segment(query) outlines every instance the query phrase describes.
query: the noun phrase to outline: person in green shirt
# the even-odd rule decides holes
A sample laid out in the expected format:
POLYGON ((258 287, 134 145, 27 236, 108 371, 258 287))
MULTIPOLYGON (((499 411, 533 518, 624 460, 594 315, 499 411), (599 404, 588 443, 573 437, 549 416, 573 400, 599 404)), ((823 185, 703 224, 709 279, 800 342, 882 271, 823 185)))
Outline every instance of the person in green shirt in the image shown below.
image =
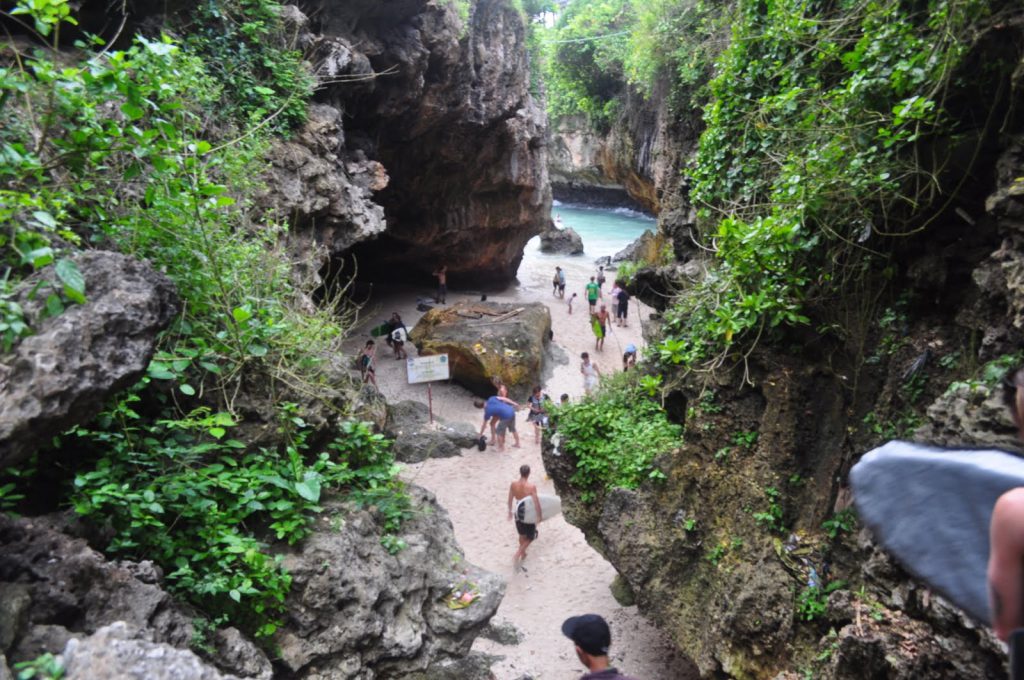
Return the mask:
POLYGON ((595 311, 596 304, 600 294, 600 287, 595 281, 595 277, 591 275, 589 282, 585 287, 588 301, 590 308, 589 310, 592 315, 595 311))

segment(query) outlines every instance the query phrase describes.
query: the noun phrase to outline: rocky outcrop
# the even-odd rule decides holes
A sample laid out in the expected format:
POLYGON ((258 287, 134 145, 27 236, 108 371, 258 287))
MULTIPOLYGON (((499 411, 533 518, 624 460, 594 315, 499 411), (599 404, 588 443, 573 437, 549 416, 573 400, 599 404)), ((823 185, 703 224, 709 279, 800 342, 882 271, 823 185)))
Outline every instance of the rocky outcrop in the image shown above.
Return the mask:
MULTIPOLYGON (((307 122, 291 138, 277 141, 267 152, 268 166, 264 190, 258 198, 260 207, 290 216, 292 224, 285 241, 297 267, 294 273, 300 280, 316 282, 319 270, 333 257, 340 255, 357 243, 375 237, 386 229, 383 207, 373 201, 374 193, 386 188, 389 180, 386 170, 379 162, 367 159, 362 151, 346 150, 341 110, 325 104, 314 104, 309 107, 307 122)), ((303 14, 291 18, 296 27, 305 26, 303 14)))
POLYGON ((539 384, 543 357, 551 335, 551 320, 549 308, 540 302, 519 305, 486 302, 470 303, 466 302, 427 312, 412 330, 409 337, 422 355, 448 354, 452 379, 480 396, 490 396, 495 392, 492 379, 499 378, 507 385, 512 399, 525 400, 533 386, 539 384))
POLYGON ((466 655, 473 640, 494 614, 506 589, 501 578, 464 562, 446 514, 429 492, 410 486, 412 511, 396 538, 406 545, 392 553, 379 542, 384 517, 374 508, 363 510, 335 503, 327 503, 319 530, 294 550, 284 553, 284 564, 293 579, 284 628, 275 636, 281 662, 296 677, 323 680, 390 678, 425 669, 445 658, 466 655), (478 598, 466 608, 454 609, 447 606, 453 591, 476 590, 478 598))
POLYGON ((118 622, 102 628, 87 638, 69 640, 58 660, 65 671, 61 677, 67 680, 94 680, 98 678, 125 680, 237 680, 236 675, 224 675, 206 664, 193 652, 137 638, 124 622, 118 622))
POLYGON ((404 401, 388 406, 387 422, 384 429, 386 435, 394 440, 393 449, 397 461, 404 462, 420 462, 429 458, 460 456, 462 451, 476 444, 478 437, 478 428, 466 423, 453 423, 449 424, 438 418, 431 424, 428 406, 422 402, 410 401, 404 401))
MULTIPOLYGON (((34 659, 44 653, 60 653, 70 639, 83 638, 118 622, 153 642, 186 649, 194 640, 196 612, 180 605, 161 588, 162 572, 150 562, 109 562, 80 539, 73 539, 46 524, 44 519, 13 519, 0 514, 0 585, 6 625, 0 629, 3 646, 0 650, 13 663, 34 659)), ((269 679, 272 675, 270 662, 256 646, 240 637, 233 628, 218 632, 213 641, 213 662, 246 677, 269 679)))
POLYGON ((540 248, 541 252, 548 253, 576 255, 584 253, 584 247, 582 239, 576 231, 570 227, 561 228, 554 227, 540 234, 541 247, 540 248))
POLYGON ((117 253, 87 250, 72 257, 84 280, 86 301, 82 304, 68 303, 64 311, 55 315, 48 314, 45 302, 50 291, 63 290, 52 265, 20 285, 17 299, 34 334, 22 340, 0 364, 0 468, 18 462, 56 434, 99 413, 108 396, 133 384, 143 375, 155 350, 157 337, 178 313, 178 295, 169 279, 145 263, 117 253))
POLYGON ((377 192, 374 199, 384 207, 388 229, 370 241, 351 248, 361 279, 430 281, 431 272, 442 263, 448 264, 449 286, 513 280, 526 242, 542 230, 550 209, 545 140, 546 115, 529 94, 524 18, 510 0, 476 0, 467 3, 469 11, 465 22, 457 15, 456 4, 417 0, 386 5, 320 0, 307 8, 310 19, 300 42, 307 45, 317 62, 315 69, 323 85, 318 98, 344 112, 347 148, 383 165, 390 180, 386 189, 377 192))

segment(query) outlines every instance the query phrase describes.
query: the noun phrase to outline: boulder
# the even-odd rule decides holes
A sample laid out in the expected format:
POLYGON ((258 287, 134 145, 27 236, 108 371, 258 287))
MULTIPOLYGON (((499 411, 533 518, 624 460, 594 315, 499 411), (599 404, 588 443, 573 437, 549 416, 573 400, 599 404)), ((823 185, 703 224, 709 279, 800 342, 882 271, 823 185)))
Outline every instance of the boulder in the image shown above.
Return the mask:
POLYGON ((637 239, 625 248, 614 255, 611 259, 614 262, 620 262, 625 261, 655 263, 658 258, 660 245, 659 240, 652 231, 647 230, 637 239))
POLYGON ((474 446, 478 438, 478 428, 466 423, 447 423, 443 420, 435 417, 433 425, 429 421, 429 411, 427 405, 414 401, 403 401, 389 406, 385 434, 394 440, 394 451, 396 459, 401 462, 419 462, 429 458, 458 456, 464 449, 474 446))
POLYGON ((360 509, 350 504, 328 501, 316 532, 284 554, 284 565, 293 578, 284 625, 274 637, 281 664, 297 677, 371 680, 375 678, 400 677, 409 672, 424 670, 448 657, 466 655, 474 639, 493 616, 505 592, 505 581, 464 561, 446 513, 430 493, 418 487, 408 487, 413 513, 402 525, 398 537, 406 546, 393 554, 380 543, 384 517, 376 508, 360 509), (447 603, 451 593, 473 587, 480 595, 470 606, 452 610, 447 603))
POLYGON ((576 231, 569 227, 563 228, 556 227, 544 232, 540 235, 541 243, 541 252, 550 253, 575 255, 584 253, 584 248, 582 239, 576 231))
MULTIPOLYGON (((46 652, 59 654, 71 638, 83 638, 117 622, 153 641, 177 647, 188 647, 193 641, 196 612, 176 602, 160 585, 161 573, 150 563, 110 562, 80 539, 73 539, 48 526, 44 518, 16 519, 0 514, 0 593, 6 602, 3 613, 12 617, 4 628, 4 640, 13 639, 14 645, 0 649, 14 662, 30 660, 46 652), (24 602, 26 595, 30 602, 27 607, 24 602)), ((271 663, 254 644, 229 629, 223 632, 224 642, 218 637, 211 660, 222 668, 228 668, 247 677, 269 679, 272 675, 271 663)), ((99 674, 76 677, 134 677, 99 674)))
POLYGON ((544 351, 550 339, 551 321, 549 308, 541 303, 515 304, 488 302, 461 302, 442 309, 434 309, 424 315, 410 333, 410 338, 422 355, 448 354, 452 379, 478 395, 489 396, 494 393, 492 378, 499 378, 508 386, 511 398, 523 400, 528 396, 532 387, 540 382, 544 351))
POLYGON ((114 252, 90 251, 76 254, 73 258, 85 282, 85 304, 69 304, 62 314, 45 316, 46 289, 50 285, 60 288, 53 265, 24 281, 16 296, 34 333, 20 341, 0 363, 0 468, 16 464, 50 440, 52 436, 99 413, 109 396, 140 380, 153 355, 158 334, 166 328, 179 311, 178 296, 170 280, 147 263, 114 252), (43 294, 33 292, 42 284, 43 294))
POLYGON ((69 640, 61 656, 65 680, 93 680, 100 678, 123 680, 226 680, 237 679, 236 675, 224 675, 205 663, 192 651, 136 638, 137 633, 132 631, 124 622, 117 622, 102 628, 87 638, 69 640))

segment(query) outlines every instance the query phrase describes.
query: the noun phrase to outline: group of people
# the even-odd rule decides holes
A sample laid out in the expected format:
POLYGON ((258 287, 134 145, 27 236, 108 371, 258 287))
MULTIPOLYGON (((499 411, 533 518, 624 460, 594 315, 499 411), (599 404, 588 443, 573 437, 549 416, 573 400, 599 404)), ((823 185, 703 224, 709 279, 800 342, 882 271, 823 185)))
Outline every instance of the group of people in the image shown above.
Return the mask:
MULTIPOLYGON (((390 319, 378 327, 385 338, 385 342, 392 350, 396 361, 408 358, 404 345, 409 332, 397 311, 392 313, 390 319)), ((358 362, 363 384, 371 384, 379 390, 375 376, 376 342, 371 339, 366 342, 359 357, 358 362)))
MULTIPOLYGON (((607 305, 599 302, 604 298, 603 287, 607 280, 604 266, 599 266, 596 272, 585 286, 585 293, 588 303, 591 326, 596 339, 595 352, 603 351, 605 339, 613 318, 617 327, 628 327, 628 311, 631 297, 624 282, 616 279, 609 294, 612 309, 610 313, 607 305)), ((598 385, 601 377, 600 369, 592 361, 588 352, 582 352, 580 370, 584 383, 584 390, 587 395, 591 395, 598 385)), ((565 298, 566 279, 564 270, 560 266, 556 266, 553 281, 553 296, 560 298, 565 298)), ((632 342, 624 348, 622 362, 624 372, 635 366, 637 359, 637 348, 632 342)), ((570 316, 577 293, 573 292, 566 303, 570 316)))

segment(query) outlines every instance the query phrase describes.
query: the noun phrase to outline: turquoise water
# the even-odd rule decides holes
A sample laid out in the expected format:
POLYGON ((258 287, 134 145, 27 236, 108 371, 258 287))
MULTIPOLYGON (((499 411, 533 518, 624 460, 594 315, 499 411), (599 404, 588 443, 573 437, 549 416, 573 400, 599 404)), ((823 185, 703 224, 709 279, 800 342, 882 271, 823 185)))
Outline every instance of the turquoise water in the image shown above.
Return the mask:
POLYGON ((559 216, 562 228, 571 227, 582 237, 585 254, 575 256, 540 253, 540 237, 532 238, 527 244, 517 277, 521 288, 534 289, 550 288, 552 276, 556 265, 562 267, 570 280, 583 281, 596 272, 595 259, 605 256, 613 256, 638 238, 647 230, 656 231, 656 219, 641 213, 623 208, 613 209, 556 203, 552 209, 552 220, 559 216))

